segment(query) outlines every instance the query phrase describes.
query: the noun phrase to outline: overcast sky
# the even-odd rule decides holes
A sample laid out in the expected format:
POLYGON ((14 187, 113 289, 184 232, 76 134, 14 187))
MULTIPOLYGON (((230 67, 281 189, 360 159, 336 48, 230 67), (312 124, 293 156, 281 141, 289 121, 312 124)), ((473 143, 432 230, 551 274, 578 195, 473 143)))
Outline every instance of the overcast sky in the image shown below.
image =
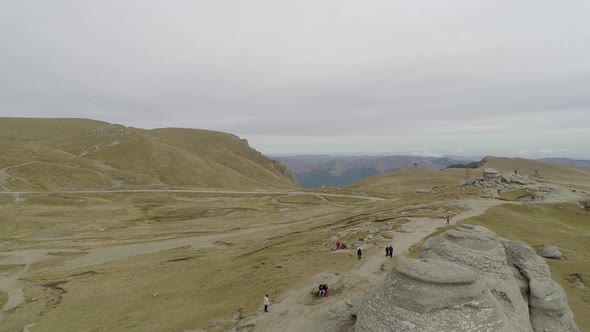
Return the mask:
POLYGON ((0 116, 49 117, 84 117, 143 128, 184 127, 219 130, 247 138, 252 146, 265 153, 414 154, 487 154, 530 157, 559 156, 590 158, 590 1, 584 0, 437 0, 427 1, 267 0, 123 1, 0 0, 0 116))

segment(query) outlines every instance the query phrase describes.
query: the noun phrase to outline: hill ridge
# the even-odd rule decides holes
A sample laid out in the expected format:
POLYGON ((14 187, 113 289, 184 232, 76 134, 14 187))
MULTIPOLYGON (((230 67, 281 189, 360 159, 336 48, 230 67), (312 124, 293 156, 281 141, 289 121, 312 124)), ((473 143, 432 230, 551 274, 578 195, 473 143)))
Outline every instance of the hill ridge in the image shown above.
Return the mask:
POLYGON ((166 128, 148 130, 88 119, 0 118, 0 191, 25 189, 46 190, 60 190, 94 188, 114 188, 132 186, 188 186, 209 188, 255 189, 296 188, 294 181, 283 165, 266 157, 248 145, 246 141, 232 134, 202 129, 184 129, 166 128))

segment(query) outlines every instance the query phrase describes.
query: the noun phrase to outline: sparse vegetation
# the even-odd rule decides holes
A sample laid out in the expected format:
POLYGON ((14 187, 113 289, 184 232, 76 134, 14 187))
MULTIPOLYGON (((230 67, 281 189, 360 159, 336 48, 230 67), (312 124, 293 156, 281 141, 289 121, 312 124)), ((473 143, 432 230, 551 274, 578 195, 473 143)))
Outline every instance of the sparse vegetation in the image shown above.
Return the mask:
POLYGON ((435 187, 441 187, 453 185, 458 185, 464 177, 464 170, 460 169, 448 169, 437 171, 422 169, 405 169, 391 173, 382 174, 369 177, 350 186, 346 189, 366 192, 372 195, 391 198, 397 198, 402 197, 408 193, 414 193, 420 189, 431 189, 435 187))
POLYGON ((2 309, 8 300, 8 294, 6 292, 0 291, 0 309, 2 309))
POLYGON ((168 185, 185 185, 204 188, 246 188, 251 189, 296 188, 291 175, 279 163, 269 159, 250 147, 234 135, 206 130, 169 128, 165 129, 145 130, 114 125, 98 121, 78 119, 47 119, 1 118, 0 125, 0 168, 6 171, 0 183, 0 190, 70 190, 94 188, 116 188, 133 186, 168 185))
POLYGON ((501 192, 499 199, 500 199, 508 201, 516 201, 529 198, 529 199, 534 200, 535 194, 531 192, 528 190, 522 189, 518 189, 520 190, 517 190, 501 192))
POLYGON ((286 195, 288 196, 279 197, 278 202, 292 204, 322 204, 323 200, 320 197, 312 195, 286 195))

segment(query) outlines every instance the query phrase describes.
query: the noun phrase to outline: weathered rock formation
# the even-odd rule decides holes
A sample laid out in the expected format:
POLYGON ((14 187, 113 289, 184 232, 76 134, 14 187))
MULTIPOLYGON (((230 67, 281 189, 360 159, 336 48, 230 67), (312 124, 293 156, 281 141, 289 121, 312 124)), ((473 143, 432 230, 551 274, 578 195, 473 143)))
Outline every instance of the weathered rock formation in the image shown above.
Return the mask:
POLYGON ((551 279, 549 268, 542 257, 538 256, 532 248, 524 243, 507 240, 480 226, 464 225, 428 240, 424 243, 420 259, 399 258, 395 269, 388 274, 383 284, 373 288, 366 294, 358 313, 355 328, 356 332, 375 331, 503 331, 508 332, 531 331, 579 331, 575 323, 563 289, 551 279))
POLYGON ((500 174, 499 171, 493 168, 485 168, 483 171, 483 179, 486 181, 494 181, 499 175, 500 174))

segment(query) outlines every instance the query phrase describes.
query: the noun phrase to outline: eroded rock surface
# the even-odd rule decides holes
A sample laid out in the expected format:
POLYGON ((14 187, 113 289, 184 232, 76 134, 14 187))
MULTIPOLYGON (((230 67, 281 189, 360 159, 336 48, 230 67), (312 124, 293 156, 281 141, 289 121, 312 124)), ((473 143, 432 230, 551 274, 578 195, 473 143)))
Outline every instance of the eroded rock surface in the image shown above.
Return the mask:
POLYGON ((533 248, 523 243, 504 239, 484 227, 464 225, 428 240, 424 243, 420 259, 399 258, 395 269, 386 276, 384 283, 370 290, 366 295, 358 312, 355 330, 360 332, 371 331, 503 331, 509 332, 530 331, 579 331, 576 326, 563 289, 551 279, 550 271, 543 258, 536 254, 533 248))

